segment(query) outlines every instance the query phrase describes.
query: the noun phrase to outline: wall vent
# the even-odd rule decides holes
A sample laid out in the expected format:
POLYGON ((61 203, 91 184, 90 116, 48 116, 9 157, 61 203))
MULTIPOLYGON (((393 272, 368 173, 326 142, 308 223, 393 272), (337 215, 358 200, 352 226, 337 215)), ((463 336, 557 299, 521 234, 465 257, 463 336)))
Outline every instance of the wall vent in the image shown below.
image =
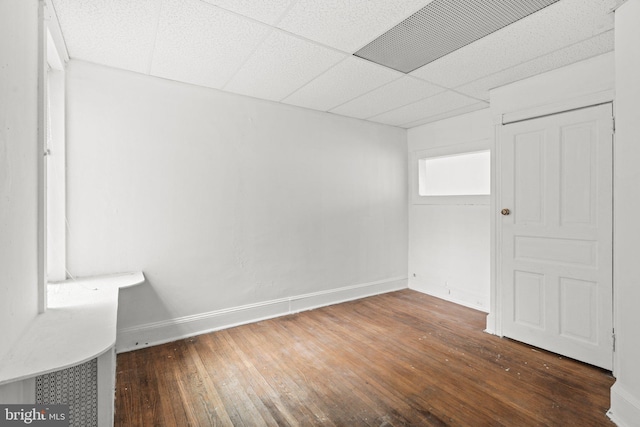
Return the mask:
POLYGON ((560 0, 435 0, 359 50, 354 55, 404 73, 408 73, 494 32, 560 0))
POLYGON ((69 404, 69 427, 97 427, 98 415, 97 370, 97 358, 82 364, 58 371, 36 377, 36 404, 40 405, 55 404, 69 404))

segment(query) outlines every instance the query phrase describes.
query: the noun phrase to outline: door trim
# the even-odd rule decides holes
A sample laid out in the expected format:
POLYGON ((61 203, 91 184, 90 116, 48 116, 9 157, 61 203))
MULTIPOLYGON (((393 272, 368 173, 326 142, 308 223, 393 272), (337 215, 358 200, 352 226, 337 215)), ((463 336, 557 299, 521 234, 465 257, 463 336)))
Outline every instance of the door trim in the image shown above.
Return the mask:
POLYGON ((613 89, 603 91, 560 102, 529 108, 512 112, 506 112, 499 115, 494 122, 498 125, 504 125, 551 115, 590 107, 609 103, 613 103, 615 96, 613 89))
POLYGON ((610 100, 605 102, 603 102, 584 106, 576 107, 565 110, 543 114, 538 115, 533 117, 529 117, 518 119, 513 119, 510 121, 504 121, 501 125, 507 125, 519 123, 527 121, 532 120, 553 116, 560 114, 582 110, 600 106, 609 104, 613 104, 610 100))

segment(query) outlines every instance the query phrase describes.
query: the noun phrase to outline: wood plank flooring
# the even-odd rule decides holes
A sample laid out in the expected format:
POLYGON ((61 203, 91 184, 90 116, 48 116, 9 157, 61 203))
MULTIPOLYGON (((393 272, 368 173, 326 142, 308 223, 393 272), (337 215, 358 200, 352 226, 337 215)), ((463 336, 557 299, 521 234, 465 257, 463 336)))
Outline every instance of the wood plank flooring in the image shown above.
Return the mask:
POLYGON ((615 380, 608 372, 519 343, 483 333, 486 314, 409 290, 391 293, 216 332, 167 344, 118 355, 115 424, 121 426, 515 426, 612 426, 605 413, 609 406, 609 390, 615 380))

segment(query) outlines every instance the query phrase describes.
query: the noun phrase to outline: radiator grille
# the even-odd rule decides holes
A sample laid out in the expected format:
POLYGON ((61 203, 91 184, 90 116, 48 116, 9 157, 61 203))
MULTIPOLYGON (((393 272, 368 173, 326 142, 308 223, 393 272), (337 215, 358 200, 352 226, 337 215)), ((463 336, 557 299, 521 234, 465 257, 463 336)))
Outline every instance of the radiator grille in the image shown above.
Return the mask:
POLYGON ((97 427, 98 413, 97 370, 97 358, 79 365, 36 377, 36 404, 70 404, 69 413, 70 427, 97 427))
POLYGON ((435 0, 355 53, 354 55, 402 72, 408 73, 521 19, 554 3, 559 0, 435 0))

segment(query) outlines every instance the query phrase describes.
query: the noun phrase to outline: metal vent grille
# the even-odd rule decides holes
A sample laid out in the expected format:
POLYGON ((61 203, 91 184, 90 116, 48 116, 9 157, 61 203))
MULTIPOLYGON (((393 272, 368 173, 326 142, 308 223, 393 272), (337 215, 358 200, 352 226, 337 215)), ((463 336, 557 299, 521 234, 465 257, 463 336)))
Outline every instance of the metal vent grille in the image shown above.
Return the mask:
POLYGON ((97 370, 97 358, 82 364, 62 370, 36 377, 36 404, 69 404, 69 415, 70 427, 97 427, 98 415, 97 370))
POLYGON ((558 0, 435 0, 355 53, 354 55, 402 72, 408 73, 494 32, 558 1, 558 0))

